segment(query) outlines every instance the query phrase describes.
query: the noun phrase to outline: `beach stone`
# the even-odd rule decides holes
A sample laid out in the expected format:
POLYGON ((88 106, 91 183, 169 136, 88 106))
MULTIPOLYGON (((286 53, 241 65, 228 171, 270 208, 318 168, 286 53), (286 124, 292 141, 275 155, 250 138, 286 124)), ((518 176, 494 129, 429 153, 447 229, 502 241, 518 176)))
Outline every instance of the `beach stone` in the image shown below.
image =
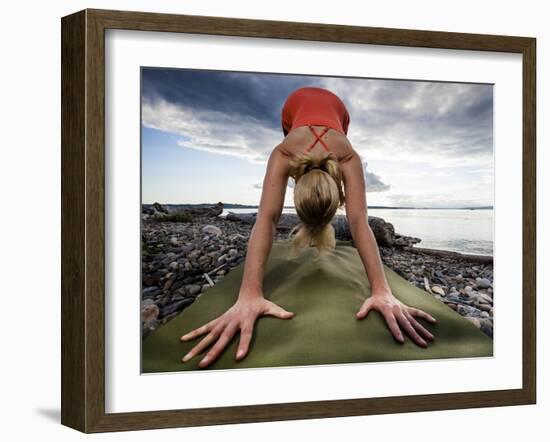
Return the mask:
POLYGON ((492 309, 492 307, 488 304, 476 304, 476 307, 483 311, 490 313, 492 309))
POLYGON ((158 318, 159 314, 159 308, 156 304, 152 304, 146 305, 142 307, 141 313, 141 317, 142 321, 146 322, 155 320, 158 318))
POLYGON ((218 236, 222 235, 222 231, 219 227, 212 225, 207 225, 202 228, 202 232, 212 234, 218 236))
POLYGON ((172 285, 174 281, 173 279, 168 279, 170 280, 167 280, 163 287, 163 291, 168 291, 172 285))
POLYGON ((153 299, 149 298, 148 299, 144 299, 141 303, 142 310, 145 307, 149 305, 155 304, 155 300, 154 302, 153 299))
POLYGON ((177 261, 174 261, 170 263, 168 267, 169 270, 174 271, 178 268, 179 265, 177 261))
POLYGON ((462 304, 458 305, 457 306, 457 312, 463 316, 465 316, 480 317, 482 312, 474 307, 462 304))
POLYGON ((181 300, 170 304, 164 307, 160 310, 160 317, 165 317, 177 312, 181 311, 183 308, 189 305, 193 302, 193 298, 187 298, 182 300, 181 300))
POLYGON ((486 278, 478 278, 480 277, 476 278, 476 286, 479 288, 489 288, 491 284, 490 280, 486 278))
POLYGON ((162 291, 157 287, 155 286, 153 287, 149 287, 145 288, 142 292, 142 297, 145 298, 152 298, 154 297, 162 291))
POLYGON ((475 317, 465 316, 465 319, 469 320, 469 321, 475 325, 478 329, 481 328, 481 323, 479 319, 475 317))
POLYGON ((198 294, 201 290, 201 286, 196 284, 192 285, 187 286, 187 290, 190 295, 192 296, 198 294))
POLYGON ((485 318, 480 320, 481 327, 480 327, 483 332, 487 335, 492 338, 493 336, 493 323, 491 319, 485 318))
POLYGON ((437 285, 433 285, 431 288, 432 292, 433 292, 441 296, 445 296, 445 292, 441 287, 437 285))

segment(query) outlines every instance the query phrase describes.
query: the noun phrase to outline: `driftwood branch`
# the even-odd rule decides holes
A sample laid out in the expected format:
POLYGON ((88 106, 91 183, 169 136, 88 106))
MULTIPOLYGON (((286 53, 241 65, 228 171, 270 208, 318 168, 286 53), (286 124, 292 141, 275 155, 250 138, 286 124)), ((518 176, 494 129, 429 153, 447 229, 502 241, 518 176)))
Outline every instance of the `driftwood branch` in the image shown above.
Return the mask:
POLYGON ((408 250, 415 252, 423 253, 436 256, 449 257, 457 259, 463 259, 472 262, 483 264, 493 264, 493 256, 489 255, 483 255, 467 254, 451 251, 442 250, 425 248, 417 247, 406 247, 403 249, 408 250))

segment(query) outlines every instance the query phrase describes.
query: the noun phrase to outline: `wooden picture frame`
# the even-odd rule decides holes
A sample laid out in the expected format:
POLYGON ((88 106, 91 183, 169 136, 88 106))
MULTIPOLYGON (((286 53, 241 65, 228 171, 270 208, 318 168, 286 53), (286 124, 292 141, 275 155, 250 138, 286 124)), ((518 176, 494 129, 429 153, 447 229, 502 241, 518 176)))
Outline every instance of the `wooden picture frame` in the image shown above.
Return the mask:
POLYGON ((62 225, 62 302, 61 306, 62 386, 61 424, 86 432, 99 432, 300 419, 530 404, 536 401, 536 96, 536 42, 535 38, 307 23, 87 9, 62 18, 62 225), (304 402, 122 413, 105 413, 105 154, 105 29, 175 32, 235 36, 449 49, 517 53, 522 55, 523 81, 523 281, 523 338, 523 383, 520 389, 304 402))

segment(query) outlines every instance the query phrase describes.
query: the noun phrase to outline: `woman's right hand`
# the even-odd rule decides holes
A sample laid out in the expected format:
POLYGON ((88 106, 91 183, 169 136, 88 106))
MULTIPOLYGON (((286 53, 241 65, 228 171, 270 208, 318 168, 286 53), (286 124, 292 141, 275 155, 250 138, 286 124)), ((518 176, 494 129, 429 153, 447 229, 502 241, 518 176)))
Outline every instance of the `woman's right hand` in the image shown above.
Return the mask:
POLYGON ((240 340, 236 356, 236 360, 241 360, 246 356, 252 336, 255 322, 259 316, 270 315, 282 319, 291 319, 295 314, 260 296, 239 297, 233 306, 228 309, 225 313, 204 325, 182 336, 180 341, 189 341, 208 332, 208 334, 182 358, 182 362, 186 362, 206 349, 209 345, 215 343, 199 363, 200 368, 207 367, 215 360, 232 339, 236 332, 240 330, 240 340))

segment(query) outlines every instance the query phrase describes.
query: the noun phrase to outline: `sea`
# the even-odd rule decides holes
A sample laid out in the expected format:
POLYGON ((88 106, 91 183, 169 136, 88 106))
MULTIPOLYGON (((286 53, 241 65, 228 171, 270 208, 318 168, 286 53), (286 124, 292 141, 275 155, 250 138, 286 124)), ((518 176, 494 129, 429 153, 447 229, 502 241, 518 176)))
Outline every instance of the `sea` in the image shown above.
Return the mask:
MULTIPOLYGON (((494 208, 484 209, 406 209, 368 208, 368 216, 377 216, 393 224, 396 232, 403 235, 416 237, 422 240, 415 246, 472 254, 493 255, 494 224, 493 219, 494 208)), ((250 213, 257 212, 256 208, 231 208, 223 210, 221 216, 225 216, 230 211, 236 213, 250 213)), ((293 208, 284 208, 282 213, 296 213, 293 208)))

